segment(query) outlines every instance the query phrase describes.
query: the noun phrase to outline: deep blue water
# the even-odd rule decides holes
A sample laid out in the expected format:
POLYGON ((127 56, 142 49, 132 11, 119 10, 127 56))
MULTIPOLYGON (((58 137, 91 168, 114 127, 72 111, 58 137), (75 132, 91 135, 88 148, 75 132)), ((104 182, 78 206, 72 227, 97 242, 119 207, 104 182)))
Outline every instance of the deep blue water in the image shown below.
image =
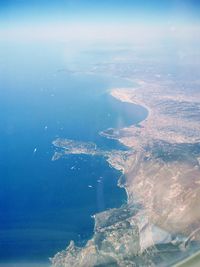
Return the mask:
POLYGON ((72 155, 54 162, 51 161, 54 149, 51 143, 57 137, 69 138, 81 141, 94 141, 103 149, 108 149, 120 147, 116 142, 104 139, 98 135, 99 131, 112 127, 120 127, 138 122, 146 116, 146 111, 140 107, 119 102, 106 93, 110 88, 122 85, 122 81, 112 79, 107 77, 78 74, 68 74, 64 71, 56 71, 66 66, 60 50, 32 47, 24 49, 20 47, 11 46, 7 48, 2 48, 0 54, 0 146, 1 150, 0 159, 0 262, 35 261, 48 261, 48 257, 65 248, 72 238, 80 245, 92 235, 93 225, 92 214, 113 207, 117 207, 126 201, 125 191, 117 187, 117 179, 120 174, 117 170, 111 169, 103 158, 99 157, 80 156, 72 155), (96 181, 101 177, 102 183, 96 181), (94 186, 90 189, 88 185, 94 186))

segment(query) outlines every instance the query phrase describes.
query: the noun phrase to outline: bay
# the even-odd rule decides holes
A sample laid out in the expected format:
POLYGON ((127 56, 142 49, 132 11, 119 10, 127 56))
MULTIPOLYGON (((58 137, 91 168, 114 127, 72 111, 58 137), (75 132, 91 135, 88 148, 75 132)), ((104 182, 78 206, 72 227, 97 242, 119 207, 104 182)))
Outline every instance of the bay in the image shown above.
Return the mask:
MULTIPOLYGON (((0 187, 0 263, 33 262, 48 262, 48 258, 66 247, 72 238, 77 244, 82 245, 91 237, 93 232, 94 222, 91 215, 109 208, 118 207, 126 202, 126 192, 117 186, 117 182, 120 172, 110 168, 104 158, 96 157, 71 155, 65 158, 52 162, 51 158, 54 152, 52 141, 58 137, 82 141, 94 142, 102 149, 125 149, 115 141, 108 140, 98 135, 99 131, 105 130, 110 127, 119 128, 137 123, 146 117, 146 111, 142 107, 120 102, 108 95, 109 90, 116 86, 120 86, 124 81, 117 79, 95 75, 89 75, 78 73, 69 73, 63 69, 64 63, 57 50, 39 50, 36 56, 20 48, 15 48, 15 51, 9 50, 9 61, 1 58, 0 67, 3 74, 0 78, 0 144, 1 148, 0 161, 1 178, 0 187), (98 183, 100 177, 102 182, 98 183)), ((38 47, 31 50, 38 51, 38 47)))

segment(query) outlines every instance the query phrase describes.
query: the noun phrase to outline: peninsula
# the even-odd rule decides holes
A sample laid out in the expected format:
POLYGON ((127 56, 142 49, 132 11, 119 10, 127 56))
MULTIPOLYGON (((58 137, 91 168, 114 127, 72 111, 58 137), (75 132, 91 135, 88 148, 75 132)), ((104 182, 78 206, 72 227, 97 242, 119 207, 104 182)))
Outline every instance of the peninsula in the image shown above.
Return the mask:
POLYGON ((138 125, 134 125, 120 129, 109 129, 99 133, 103 137, 117 140, 127 147, 127 151, 102 151, 96 148, 95 144, 79 143, 69 140, 56 139, 52 144, 61 149, 54 154, 53 161, 61 156, 74 153, 79 154, 99 155, 105 157, 111 166, 122 171, 125 179, 119 181, 119 185, 125 187, 128 197, 128 203, 118 209, 112 209, 95 215, 95 226, 93 238, 87 242, 85 247, 76 247, 72 241, 67 249, 58 253, 51 259, 54 267, 78 266, 82 267, 103 266, 154 266, 158 264, 166 266, 188 255, 194 247, 198 250, 200 235, 200 211, 199 207, 200 195, 200 94, 196 87, 196 83, 200 85, 200 81, 190 82, 190 87, 195 89, 189 91, 169 80, 150 81, 135 80, 136 86, 132 88, 121 88, 113 89, 109 94, 121 101, 142 105, 148 109, 148 117, 138 125))

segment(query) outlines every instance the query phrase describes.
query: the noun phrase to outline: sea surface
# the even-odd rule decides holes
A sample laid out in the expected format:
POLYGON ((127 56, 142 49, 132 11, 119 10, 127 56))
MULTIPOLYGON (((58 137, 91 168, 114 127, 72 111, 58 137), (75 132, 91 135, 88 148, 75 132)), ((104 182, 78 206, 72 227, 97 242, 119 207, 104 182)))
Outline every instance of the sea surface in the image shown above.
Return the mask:
MULTIPOLYGON (((124 86, 125 81, 114 78, 68 71, 66 66, 73 65, 73 60, 66 59, 63 47, 31 46, 14 45, 6 46, 2 45, 0 53, 0 189, 0 266, 11 266, 10 263, 29 262, 48 263, 48 258, 66 247, 72 238, 77 244, 82 245, 92 236, 94 224, 91 215, 106 209, 119 206, 126 202, 126 192, 117 186, 117 182, 120 172, 110 168, 104 158, 78 155, 70 155, 57 161, 51 161, 54 151, 52 141, 58 137, 84 141, 95 142, 99 148, 109 150, 115 148, 125 149, 118 143, 99 136, 98 132, 111 127, 118 128, 136 123, 146 118, 147 112, 144 108, 134 105, 120 102, 108 95, 109 90, 115 87, 124 86), (102 182, 98 183, 99 178, 102 182)), ((76 63, 82 59, 76 56, 76 63)))

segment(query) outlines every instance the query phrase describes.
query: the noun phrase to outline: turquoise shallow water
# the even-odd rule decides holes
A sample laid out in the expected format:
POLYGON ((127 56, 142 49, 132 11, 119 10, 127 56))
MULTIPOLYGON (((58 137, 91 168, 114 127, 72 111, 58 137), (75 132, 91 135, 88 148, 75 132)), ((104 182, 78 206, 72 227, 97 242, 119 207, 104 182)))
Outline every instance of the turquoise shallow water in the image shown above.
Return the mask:
POLYGON ((2 55, 0 65, 2 75, 0 79, 1 86, 0 95, 0 143, 1 147, 0 164, 1 175, 0 184, 0 263, 26 261, 48 262, 48 257, 53 256, 56 252, 65 248, 72 238, 79 244, 83 244, 92 234, 94 224, 91 214, 113 207, 118 207, 126 201, 126 195, 124 190, 117 187, 117 178, 120 174, 117 170, 111 169, 103 158, 99 157, 80 156, 72 155, 54 162, 51 161, 54 149, 51 143, 57 137, 69 138, 81 141, 93 141, 103 149, 121 148, 117 142, 104 139, 98 135, 99 131, 112 127, 120 127, 139 122, 146 116, 146 111, 142 107, 121 103, 108 95, 107 91, 113 87, 119 85, 121 81, 99 76, 76 74, 68 74, 64 71, 56 71, 63 68, 63 62, 56 51, 46 50, 36 47, 31 50, 38 52, 35 56, 16 47, 14 51, 7 49, 4 53, 9 53, 9 60, 5 61, 2 55), (96 183, 101 176, 102 184, 96 183), (92 188, 87 186, 92 184, 92 188))

